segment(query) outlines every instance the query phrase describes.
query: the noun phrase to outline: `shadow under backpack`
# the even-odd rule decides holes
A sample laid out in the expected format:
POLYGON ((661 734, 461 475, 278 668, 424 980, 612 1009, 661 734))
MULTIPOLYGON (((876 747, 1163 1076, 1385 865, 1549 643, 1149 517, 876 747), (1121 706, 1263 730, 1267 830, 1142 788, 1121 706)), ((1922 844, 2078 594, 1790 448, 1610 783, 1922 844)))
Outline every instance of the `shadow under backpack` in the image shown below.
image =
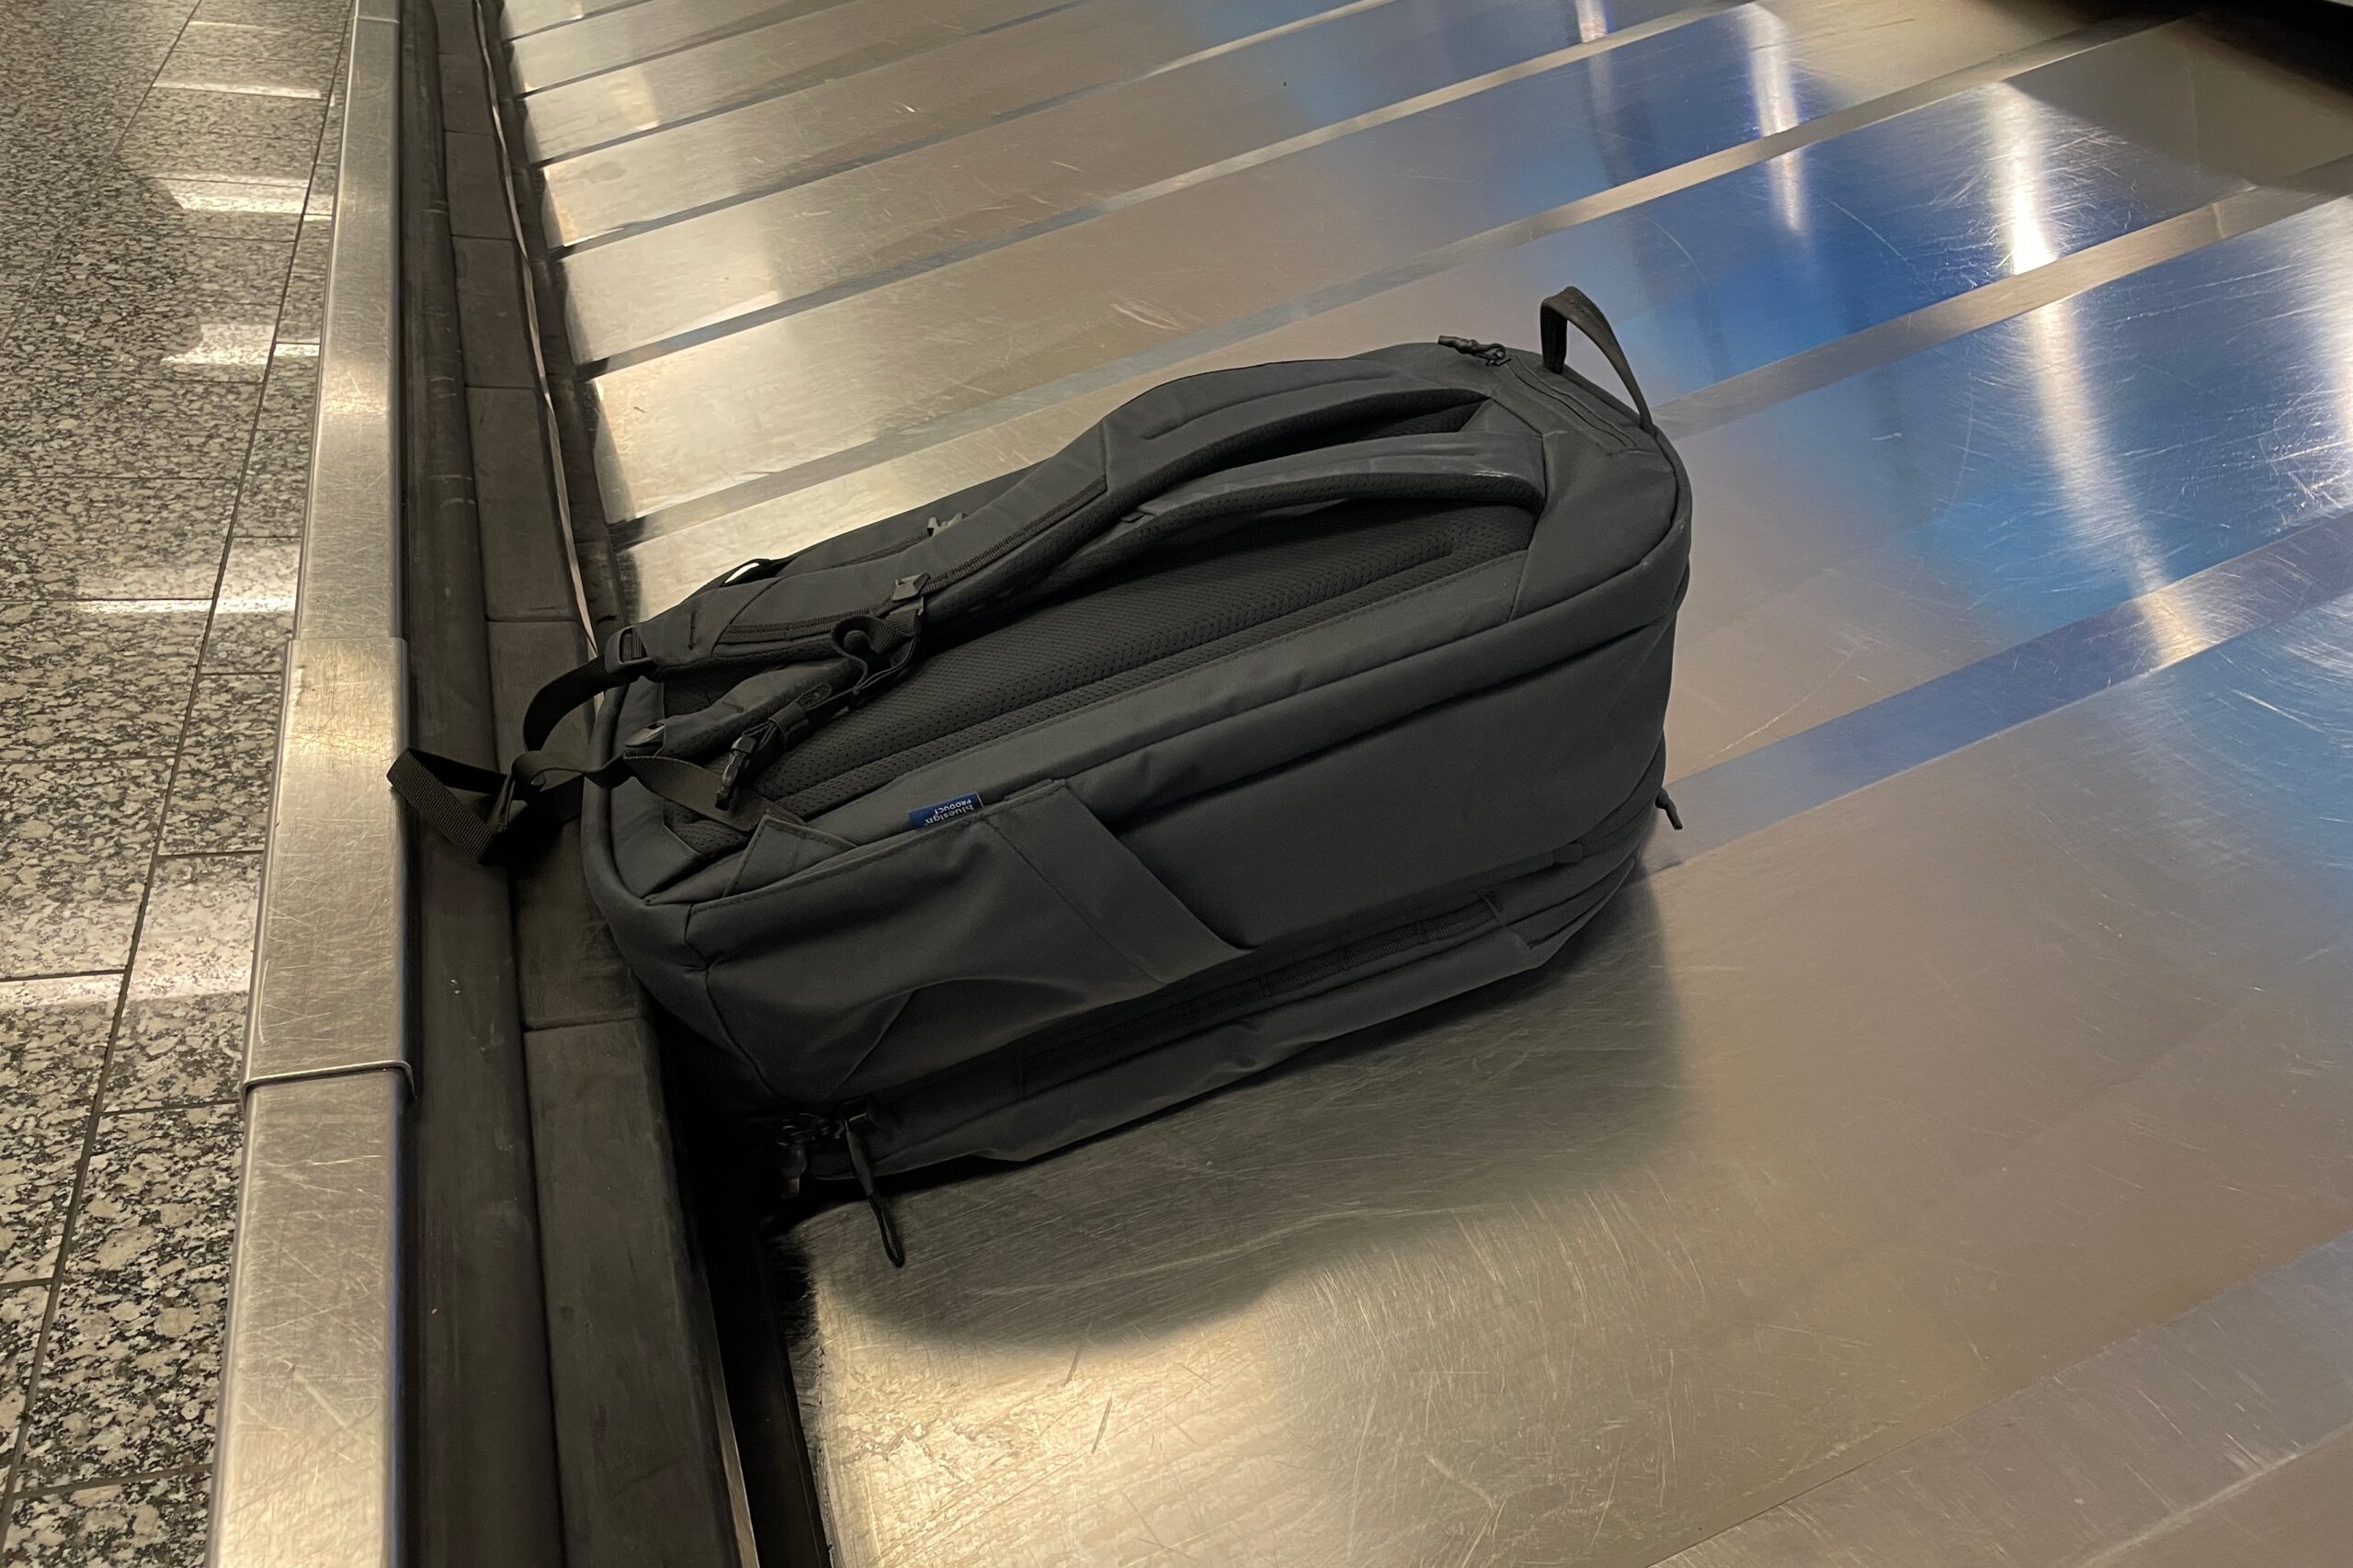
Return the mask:
POLYGON ((857 1179, 901 1256, 875 1178, 967 1155, 1026 1160, 1267 1069, 1306 1047, 1541 964, 1626 880, 1662 793, 1674 619, 1688 579, 1688 484, 1598 310, 1572 289, 1542 303, 1540 356, 1462 339, 1203 373, 1154 388, 1042 461, 777 560, 752 560, 614 638, 532 703, 525 754, 504 775, 409 752, 392 781, 431 825, 483 858, 501 856, 531 823, 580 810, 588 884, 636 977, 701 1043, 695 1063, 722 1106, 771 1131, 788 1173, 857 1179), (540 752, 563 713, 603 692, 589 768, 540 752), (1601 348, 1633 400, 1624 404, 1566 366, 1570 326, 1601 348), (492 795, 487 818, 451 788, 492 795))

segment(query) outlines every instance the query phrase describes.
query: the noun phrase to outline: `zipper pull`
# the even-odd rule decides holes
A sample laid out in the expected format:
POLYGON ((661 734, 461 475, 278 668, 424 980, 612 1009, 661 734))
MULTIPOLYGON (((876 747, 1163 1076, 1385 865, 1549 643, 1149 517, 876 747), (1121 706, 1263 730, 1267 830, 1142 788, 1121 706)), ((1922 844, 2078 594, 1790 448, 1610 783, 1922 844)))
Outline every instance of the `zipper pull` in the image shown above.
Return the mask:
POLYGON ((1656 807, 1665 813, 1673 830, 1679 832, 1684 830, 1684 823, 1677 807, 1670 795, 1663 788, 1658 793, 1655 802, 1656 807))
POLYGON ((774 1174, 779 1181, 779 1197, 788 1201, 799 1196, 811 1166, 811 1144, 827 1139, 831 1126, 822 1119, 796 1111, 776 1119, 774 1174))
POLYGON ((735 737, 717 771, 716 803, 723 809, 732 806, 745 772, 757 756, 764 752, 776 736, 778 726, 773 721, 765 721, 745 730, 735 737))
POLYGON ((798 1197, 808 1168, 809 1161, 807 1134, 802 1130, 789 1128, 777 1139, 775 1172, 780 1189, 779 1196, 787 1201, 798 1197))
MULTIPOLYGON (((798 1197, 812 1170, 811 1150, 813 1144, 839 1144, 876 1222, 885 1254, 894 1267, 904 1267, 906 1254, 895 1220, 878 1187, 860 1129, 871 1123, 865 1110, 831 1119, 806 1113, 791 1113, 779 1119, 773 1168, 782 1199, 788 1202, 798 1197)), ((835 1180, 838 1173, 829 1168, 816 1173, 821 1179, 835 1180)))
POLYGON ((1477 358, 1491 365, 1501 365, 1508 358, 1508 351, 1503 345, 1452 335, 1440 335, 1437 342, 1459 353, 1477 358))
POLYGON ((839 1134, 861 1192, 875 1219, 884 1252, 894 1267, 904 1267, 907 1255, 885 1198, 880 1193, 859 1130, 860 1124, 871 1125, 866 1112, 861 1110, 840 1119, 839 1134))

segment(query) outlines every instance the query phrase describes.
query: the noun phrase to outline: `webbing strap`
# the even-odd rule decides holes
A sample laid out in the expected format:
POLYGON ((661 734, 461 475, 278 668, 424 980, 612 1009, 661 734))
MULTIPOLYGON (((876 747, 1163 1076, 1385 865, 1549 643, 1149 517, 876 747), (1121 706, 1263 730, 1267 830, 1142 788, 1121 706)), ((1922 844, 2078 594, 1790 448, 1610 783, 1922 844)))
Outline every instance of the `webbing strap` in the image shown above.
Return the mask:
POLYGON ((490 823, 459 798, 457 790, 493 795, 504 788, 506 775, 412 748, 399 754, 386 776, 396 795, 409 805, 424 824, 477 862, 488 860, 499 836, 490 823))
POLYGON ((517 847, 540 842, 551 829, 578 815, 584 774, 534 751, 524 753, 506 773, 410 747, 396 757, 387 774, 388 783, 426 826, 476 861, 488 864, 506 863, 517 847), (487 807, 478 810, 460 798, 462 793, 488 797, 487 807))
POLYGON ((654 793, 747 835, 771 815, 797 821, 781 807, 750 790, 724 791, 720 776, 712 770, 674 756, 623 756, 585 778, 604 786, 631 777, 654 793), (721 794, 730 794, 722 805, 721 794))
POLYGON ((603 693, 654 670, 654 661, 627 652, 636 643, 634 628, 623 628, 604 649, 582 664, 547 682, 533 697, 526 710, 522 736, 528 751, 543 747, 563 717, 603 693))
POLYGON ((1656 430, 1649 405, 1612 328, 1597 304, 1578 288, 1569 287, 1542 301, 1540 311, 1540 347, 1544 367, 1549 372, 1561 373, 1566 367, 1567 330, 1573 325, 1603 354, 1631 396, 1634 410, 1643 428, 1656 430))
POLYGON ((551 829, 578 815, 584 780, 608 785, 629 776, 629 770, 610 763, 587 771, 546 755, 542 749, 566 715, 602 694, 654 670, 654 663, 644 656, 634 628, 623 628, 597 654, 544 684, 528 704, 523 728, 526 749, 504 773, 410 747, 396 757, 386 776, 391 786, 429 828, 480 863, 496 863, 509 858, 515 846, 539 842, 551 829), (470 794, 488 798, 481 809, 460 797, 470 794))
POLYGON ((791 817, 784 809, 749 791, 734 791, 722 804, 723 787, 718 773, 681 759, 654 756, 622 756, 594 768, 583 769, 551 760, 540 752, 527 752, 505 773, 412 748, 401 754, 388 771, 388 782, 426 826, 478 862, 502 865, 580 813, 584 788, 590 784, 609 788, 631 778, 663 798, 748 835, 767 816, 791 817), (462 794, 486 797, 487 805, 479 809, 461 799, 462 794))

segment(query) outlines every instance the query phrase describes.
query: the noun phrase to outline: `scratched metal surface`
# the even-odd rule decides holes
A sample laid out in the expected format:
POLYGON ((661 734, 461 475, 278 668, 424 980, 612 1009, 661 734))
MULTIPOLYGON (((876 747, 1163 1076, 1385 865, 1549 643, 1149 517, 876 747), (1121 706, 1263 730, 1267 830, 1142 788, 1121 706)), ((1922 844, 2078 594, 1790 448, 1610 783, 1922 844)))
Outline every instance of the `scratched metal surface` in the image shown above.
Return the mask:
POLYGON ((1534 300, 1574 278, 1609 308, 1691 466, 1700 516, 1669 740, 1691 832, 1652 843, 1642 880, 1554 970, 1340 1044, 1290 1071, 1037 1165, 905 1195, 908 1269, 886 1266, 858 1210, 821 1215, 793 1239, 810 1294, 792 1349, 842 1563, 1624 1564, 2324 1563, 2351 1530, 2353 964, 2353 96, 2313 62, 2343 53, 2344 26, 1988 0, 1020 2, 546 0, 508 13, 626 591, 651 610, 745 556, 777 553, 1045 454, 1114 403, 1171 373, 1449 333, 1527 340, 1534 300))

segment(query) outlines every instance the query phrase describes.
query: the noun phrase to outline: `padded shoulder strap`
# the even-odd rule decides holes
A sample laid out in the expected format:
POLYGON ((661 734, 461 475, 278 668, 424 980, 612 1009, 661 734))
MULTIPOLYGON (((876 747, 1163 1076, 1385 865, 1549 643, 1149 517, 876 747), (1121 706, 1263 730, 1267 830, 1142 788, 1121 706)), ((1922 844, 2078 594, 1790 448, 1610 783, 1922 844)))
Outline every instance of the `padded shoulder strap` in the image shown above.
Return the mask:
POLYGON ((1142 502, 1063 562, 1043 585, 1054 591, 1123 563, 1183 534, 1229 517, 1353 500, 1417 501, 1438 505, 1505 505, 1540 513, 1548 494, 1542 442, 1532 431, 1513 427, 1380 438, 1309 450, 1207 474, 1142 502))
POLYGON ((1515 427, 1481 431, 1443 432, 1372 439, 1313 449, 1207 474, 1142 503, 1129 516, 1142 518, 1222 515, 1352 499, 1402 498, 1435 501, 1486 501, 1540 506, 1546 492, 1541 442, 1531 430, 1515 427))
POLYGON ((531 699, 524 718, 523 735, 526 749, 535 751, 544 746, 564 717, 603 693, 649 672, 654 665, 643 653, 635 627, 623 627, 596 655, 547 682, 531 699))
POLYGON ((1140 395, 972 513, 895 551, 700 594, 642 628, 651 654, 666 669, 716 657, 723 644, 745 645, 756 629, 809 629, 889 605, 913 583, 926 598, 926 617, 936 620, 1035 581, 1133 509, 1177 484, 1276 452, 1314 448, 1323 432, 1342 442, 1357 430, 1481 400, 1478 391, 1437 383, 1381 361, 1351 358, 1252 366, 1182 379, 1140 395))

